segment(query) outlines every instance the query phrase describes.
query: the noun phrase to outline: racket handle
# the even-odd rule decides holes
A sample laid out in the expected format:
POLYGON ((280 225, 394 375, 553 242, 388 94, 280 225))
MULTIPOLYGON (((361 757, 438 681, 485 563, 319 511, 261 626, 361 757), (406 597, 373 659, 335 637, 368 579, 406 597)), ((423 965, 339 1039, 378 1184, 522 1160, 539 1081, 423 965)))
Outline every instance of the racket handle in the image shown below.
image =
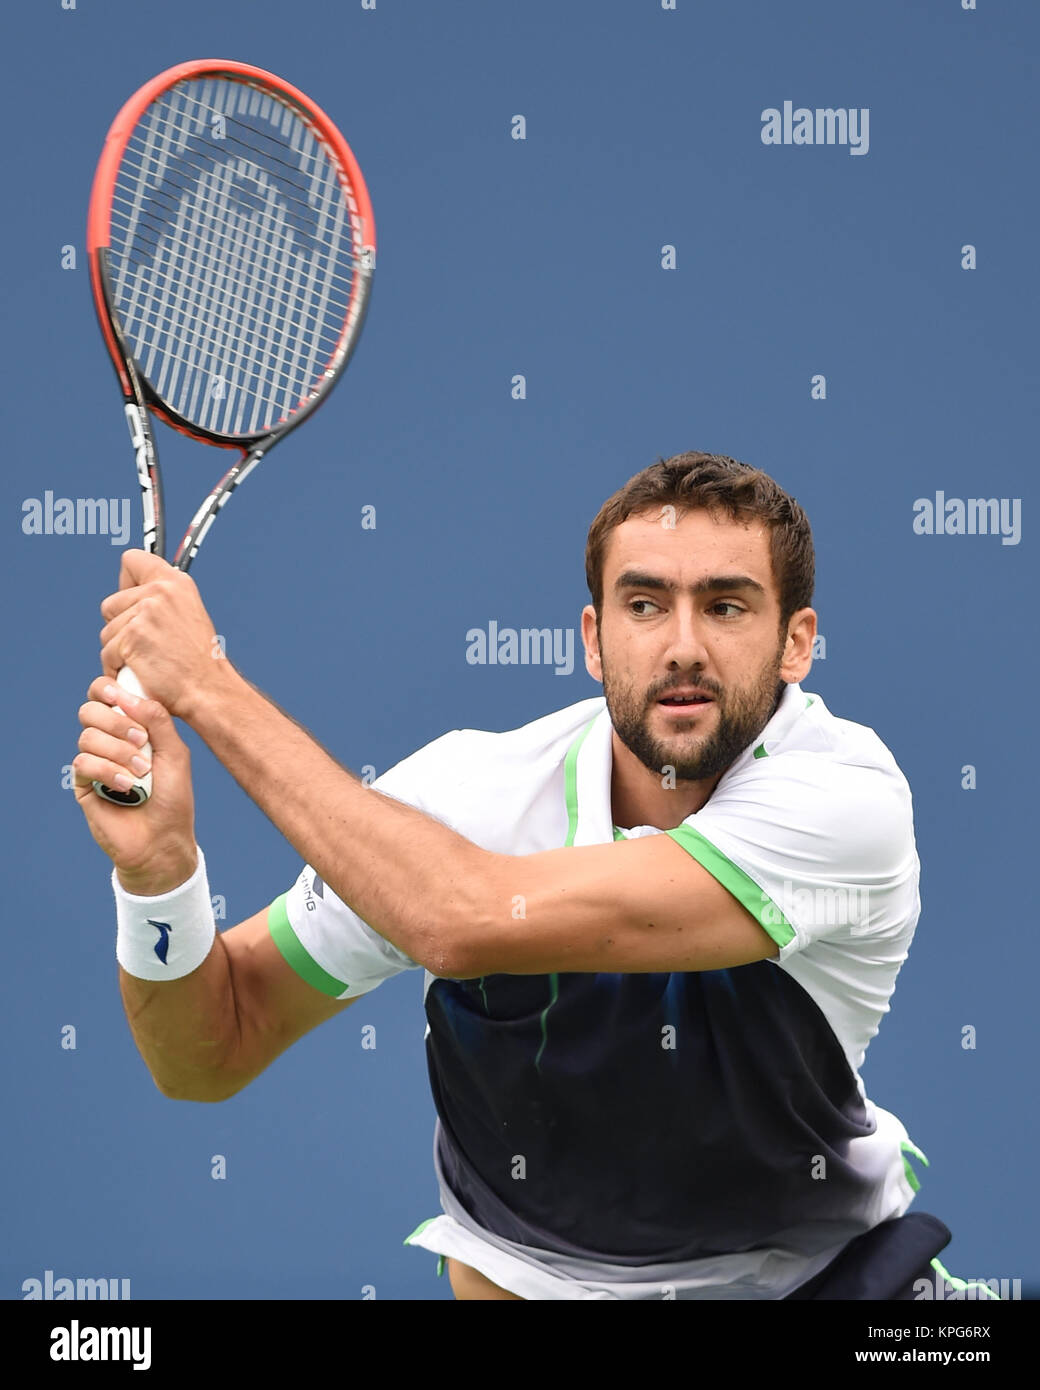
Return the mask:
MULTIPOLYGON (((150 771, 141 777, 135 779, 133 786, 127 791, 110 788, 97 780, 93 782, 94 789, 99 796, 116 805, 134 807, 142 805, 150 798, 152 790, 152 772, 150 771)), ((133 695, 144 697, 144 691, 130 667, 126 666, 119 671, 116 683, 133 695)), ((140 755, 151 760, 151 745, 147 742, 140 750, 140 755)), ((117 706, 115 708, 121 713, 126 713, 117 706)))

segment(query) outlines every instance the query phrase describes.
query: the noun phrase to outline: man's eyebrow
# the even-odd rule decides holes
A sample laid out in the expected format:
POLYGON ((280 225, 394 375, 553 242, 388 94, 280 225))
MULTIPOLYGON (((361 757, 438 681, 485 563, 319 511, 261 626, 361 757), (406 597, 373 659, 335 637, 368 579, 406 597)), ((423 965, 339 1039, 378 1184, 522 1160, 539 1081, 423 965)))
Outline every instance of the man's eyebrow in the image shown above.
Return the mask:
MULTIPOLYGON (((688 592, 694 595, 725 590, 749 589, 765 597, 766 591, 760 583, 746 574, 707 576, 688 588, 688 592)), ((678 591, 680 587, 671 581, 647 572, 635 570, 626 570, 619 575, 614 586, 616 593, 631 588, 642 588, 673 593, 678 591)))

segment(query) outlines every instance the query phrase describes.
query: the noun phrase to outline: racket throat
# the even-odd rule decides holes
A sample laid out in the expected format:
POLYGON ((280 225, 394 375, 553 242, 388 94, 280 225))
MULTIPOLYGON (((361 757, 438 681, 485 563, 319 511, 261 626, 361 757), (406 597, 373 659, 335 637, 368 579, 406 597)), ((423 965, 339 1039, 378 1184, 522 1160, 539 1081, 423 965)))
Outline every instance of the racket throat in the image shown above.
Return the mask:
POLYGON ((135 457, 136 470, 140 486, 143 515, 143 548, 149 552, 162 554, 164 547, 158 534, 161 522, 161 508, 156 508, 156 495, 157 487, 156 452, 144 407, 134 403, 128 403, 124 408, 135 457))

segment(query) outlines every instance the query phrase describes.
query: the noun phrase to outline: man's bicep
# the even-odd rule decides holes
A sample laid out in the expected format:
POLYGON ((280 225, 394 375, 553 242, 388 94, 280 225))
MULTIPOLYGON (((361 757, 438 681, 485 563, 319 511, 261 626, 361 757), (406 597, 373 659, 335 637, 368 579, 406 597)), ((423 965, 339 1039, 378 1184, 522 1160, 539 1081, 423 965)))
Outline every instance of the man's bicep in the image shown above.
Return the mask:
POLYGON ((239 1043, 232 1066, 244 1084, 255 1077, 292 1044, 321 1023, 343 1011, 354 999, 339 999, 309 982, 290 965, 271 932, 269 918, 272 908, 268 908, 221 934, 220 941, 227 955, 237 1015, 239 1043))

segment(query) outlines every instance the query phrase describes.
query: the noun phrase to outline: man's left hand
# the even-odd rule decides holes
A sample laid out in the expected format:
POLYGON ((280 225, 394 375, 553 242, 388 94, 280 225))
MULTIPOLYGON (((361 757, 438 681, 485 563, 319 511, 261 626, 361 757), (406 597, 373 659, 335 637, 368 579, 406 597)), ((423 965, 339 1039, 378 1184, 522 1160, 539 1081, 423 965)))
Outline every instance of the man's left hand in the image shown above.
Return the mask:
POLYGON ((102 667, 106 675, 115 676, 124 665, 131 666, 149 698, 159 701, 170 713, 187 720, 191 702, 221 675, 223 648, 192 578, 156 555, 140 550, 127 550, 122 558, 118 591, 101 602, 101 613, 107 624, 100 633, 102 667))

